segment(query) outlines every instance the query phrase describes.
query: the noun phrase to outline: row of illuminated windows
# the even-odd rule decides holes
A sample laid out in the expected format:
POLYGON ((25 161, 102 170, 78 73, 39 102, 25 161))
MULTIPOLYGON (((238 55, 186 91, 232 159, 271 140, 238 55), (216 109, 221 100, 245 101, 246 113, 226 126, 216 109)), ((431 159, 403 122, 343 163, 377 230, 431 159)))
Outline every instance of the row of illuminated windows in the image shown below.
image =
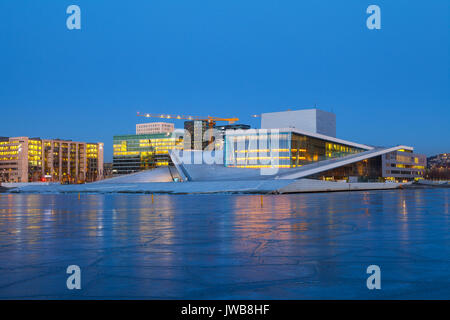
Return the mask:
MULTIPOLYGON (((112 155, 117 156, 122 156, 139 155, 143 155, 147 154, 147 152, 131 151, 126 151, 124 152, 120 151, 116 151, 112 153, 114 154, 112 155)), ((169 153, 168 150, 158 150, 150 153, 154 154, 167 154, 169 153)))
POLYGON ((354 153, 358 151, 358 149, 357 149, 343 145, 340 144, 326 143, 326 150, 333 151, 337 151, 349 153, 354 153))
POLYGON ((292 166, 290 165, 261 165, 257 164, 259 165, 231 165, 228 167, 245 168, 289 168, 292 166))
POLYGON ((147 147, 164 146, 174 146, 177 144, 174 142, 170 142, 168 143, 141 143, 140 142, 139 147, 143 148, 141 147, 147 147))
POLYGON ((291 150, 289 149, 250 149, 246 150, 235 150, 235 153, 259 153, 276 152, 288 152, 291 150))
MULTIPOLYGON (((114 147, 113 150, 115 153, 118 152, 139 152, 141 148, 134 148, 118 147, 114 147)), ((178 146, 169 146, 165 145, 167 146, 155 146, 154 148, 156 151, 161 150, 172 150, 176 148, 181 148, 178 146)))
POLYGON ((423 175, 424 172, 420 171, 409 171, 391 170, 386 170, 386 174, 393 174, 410 175, 423 175))
POLYGON ((17 155, 18 153, 18 151, 12 151, 8 152, 0 152, 0 155, 17 155))
MULTIPOLYGON (((139 143, 146 143, 150 141, 159 142, 175 141, 177 139, 173 137, 171 138, 164 138, 148 139, 139 139, 139 143)), ((133 141, 138 141, 136 140, 130 140, 133 141)))
POLYGON ((289 156, 276 156, 278 157, 270 156, 258 156, 256 157, 238 157, 234 158, 238 161, 249 160, 258 160, 277 159, 298 159, 302 160, 306 159, 306 157, 300 156, 301 157, 289 156))
POLYGON ((391 167, 402 168, 406 168, 421 169, 425 169, 425 166, 413 165, 397 164, 392 163, 391 166, 391 167))
POLYGON ((113 144, 114 146, 133 145, 140 145, 157 144, 161 145, 168 144, 172 144, 177 143, 182 141, 180 140, 176 141, 174 137, 169 139, 151 139, 131 140, 114 140, 113 144))
POLYGON ((401 155, 397 155, 396 157, 396 161, 401 162, 410 162, 419 163, 419 158, 417 157, 405 156, 401 155))
POLYGON ((6 146, 4 147, 0 147, 0 151, 3 150, 18 150, 19 148, 19 146, 6 146))

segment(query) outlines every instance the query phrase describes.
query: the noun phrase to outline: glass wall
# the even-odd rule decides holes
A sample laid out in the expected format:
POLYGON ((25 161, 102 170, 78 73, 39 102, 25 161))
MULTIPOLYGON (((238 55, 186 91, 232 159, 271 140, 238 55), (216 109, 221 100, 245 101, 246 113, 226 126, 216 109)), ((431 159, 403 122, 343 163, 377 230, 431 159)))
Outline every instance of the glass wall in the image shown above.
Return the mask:
POLYGON ((183 141, 182 136, 176 133, 162 133, 160 134, 126 135, 120 136, 114 136, 113 141, 113 172, 120 174, 129 173, 161 166, 168 166, 170 163, 169 151, 176 148, 181 150, 183 141))
POLYGON ((311 176, 307 178, 325 180, 345 180, 351 182, 384 182, 384 179, 382 177, 382 163, 381 156, 374 157, 354 163, 346 165, 311 176))
POLYGON ((270 167, 293 168, 302 166, 309 163, 335 158, 342 157, 366 150, 354 147, 300 134, 293 132, 278 132, 278 130, 269 130, 260 129, 256 130, 237 131, 234 133, 227 133, 225 140, 225 166, 231 167, 252 168, 270 167))
POLYGON ((270 130, 246 130, 241 133, 238 129, 237 133, 226 133, 225 138, 225 166, 229 167, 250 168, 258 168, 273 167, 286 168, 291 167, 291 132, 278 132, 270 130))

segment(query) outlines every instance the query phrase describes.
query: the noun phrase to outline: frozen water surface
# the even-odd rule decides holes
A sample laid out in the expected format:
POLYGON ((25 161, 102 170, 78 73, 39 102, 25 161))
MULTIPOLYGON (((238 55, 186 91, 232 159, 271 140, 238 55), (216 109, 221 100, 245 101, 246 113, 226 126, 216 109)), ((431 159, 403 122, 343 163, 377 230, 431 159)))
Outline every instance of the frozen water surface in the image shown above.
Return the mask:
POLYGON ((404 190, 278 195, 264 195, 262 208, 260 195, 155 195, 153 204, 151 195, 125 194, 82 194, 79 201, 77 194, 0 194, 0 298, 65 299, 125 298, 164 299, 354 299, 403 298, 407 299, 450 298, 450 238, 449 189, 411 189, 404 190), (66 286, 66 267, 73 264, 81 267, 82 290, 68 290, 66 286), (366 268, 373 263, 381 267, 381 290, 368 290, 366 286, 366 268))

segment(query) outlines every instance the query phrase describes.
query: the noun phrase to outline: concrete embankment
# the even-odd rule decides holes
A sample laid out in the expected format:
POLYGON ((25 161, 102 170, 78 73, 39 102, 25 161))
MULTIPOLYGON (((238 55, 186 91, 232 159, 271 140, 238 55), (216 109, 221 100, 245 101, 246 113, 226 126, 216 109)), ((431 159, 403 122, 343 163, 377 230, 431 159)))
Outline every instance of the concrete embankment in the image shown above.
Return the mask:
POLYGON ((277 190, 280 193, 291 193, 314 192, 323 192, 346 191, 375 190, 395 189, 402 187, 402 184, 396 183, 377 183, 379 182, 370 183, 372 182, 358 183, 336 182, 332 181, 325 181, 309 179, 300 179, 294 181, 281 189, 277 190))
POLYGON ((234 181, 170 182, 126 183, 96 183, 77 185, 27 185, 14 188, 9 192, 28 193, 159 193, 182 194, 234 193, 290 193, 313 192, 349 191, 366 190, 371 190, 392 189, 399 188, 402 184, 392 183, 354 183, 323 181, 310 179, 290 180, 256 180, 234 181))
POLYGON ((420 180, 418 181, 414 184, 419 186, 434 187, 446 187, 446 188, 450 187, 450 185, 449 181, 442 181, 424 180, 420 180))

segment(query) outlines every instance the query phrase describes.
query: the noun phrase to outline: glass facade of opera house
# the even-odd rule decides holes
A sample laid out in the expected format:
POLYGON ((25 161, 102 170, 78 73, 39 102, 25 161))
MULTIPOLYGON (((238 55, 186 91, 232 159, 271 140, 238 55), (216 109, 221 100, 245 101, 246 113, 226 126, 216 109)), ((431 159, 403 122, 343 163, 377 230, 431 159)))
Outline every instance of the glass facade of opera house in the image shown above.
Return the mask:
POLYGON ((409 181, 419 179, 424 175, 426 166, 426 155, 415 154, 410 150, 403 150, 399 150, 345 165, 341 166, 337 168, 319 173, 308 177, 323 180, 349 180, 349 177, 354 177, 356 181, 363 182, 403 181, 409 181))
MULTIPOLYGON (((255 129, 257 130, 234 131, 226 133, 224 152, 225 166, 241 168, 267 168, 271 167, 286 168, 294 168, 320 161, 344 157, 370 150, 371 147, 348 142, 330 137, 304 134, 295 131, 255 129)), ((424 174, 426 166, 426 156, 413 153, 413 148, 407 149, 401 149, 383 154, 340 166, 331 170, 324 171, 307 177, 312 179, 329 180, 364 181, 408 181, 421 178, 424 174)))
POLYGON ((225 153, 225 167, 253 168, 275 167, 284 168, 292 168, 299 167, 314 162, 346 156, 368 150, 348 144, 340 143, 331 140, 327 140, 290 131, 284 131, 258 129, 254 130, 238 131, 231 132, 226 134, 224 153, 225 153))

